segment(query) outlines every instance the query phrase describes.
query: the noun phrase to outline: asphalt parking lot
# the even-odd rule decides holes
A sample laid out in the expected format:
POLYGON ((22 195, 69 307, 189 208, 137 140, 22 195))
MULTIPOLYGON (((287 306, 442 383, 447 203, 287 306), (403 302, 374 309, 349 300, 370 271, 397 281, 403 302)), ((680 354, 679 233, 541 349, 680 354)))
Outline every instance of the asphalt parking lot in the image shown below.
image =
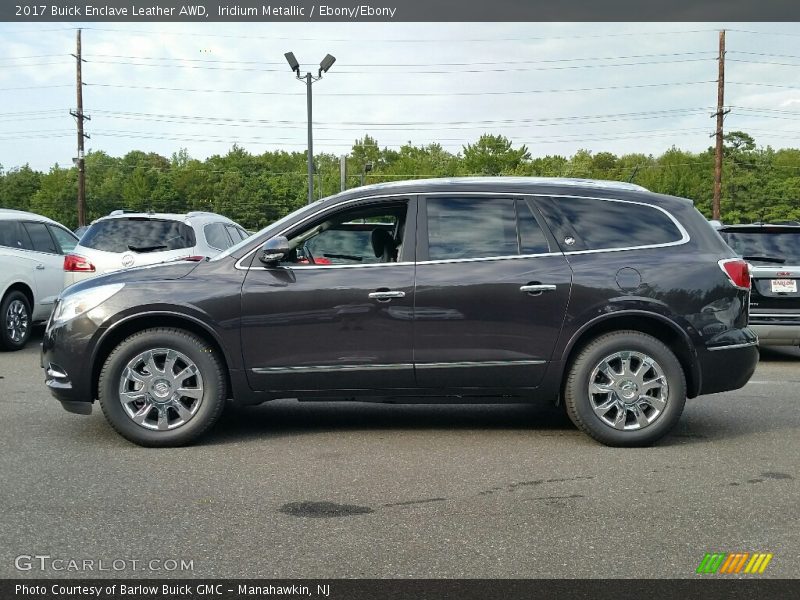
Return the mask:
POLYGON ((766 350, 753 380, 743 390, 690 401, 675 432, 654 448, 613 450, 596 444, 551 409, 533 406, 410 406, 355 404, 301 404, 290 400, 227 412, 215 430, 194 447, 165 450, 142 449, 127 442, 108 428, 98 408, 89 418, 65 413, 45 389, 38 361, 39 334, 23 352, 0 354, 0 533, 0 577, 282 577, 520 578, 537 577, 691 577, 706 551, 775 553, 764 577, 796 577, 800 569, 800 350, 766 350), (128 560, 122 572, 17 571, 14 557, 37 554, 63 559, 128 560), (130 561, 192 560, 191 572, 132 570, 130 561))

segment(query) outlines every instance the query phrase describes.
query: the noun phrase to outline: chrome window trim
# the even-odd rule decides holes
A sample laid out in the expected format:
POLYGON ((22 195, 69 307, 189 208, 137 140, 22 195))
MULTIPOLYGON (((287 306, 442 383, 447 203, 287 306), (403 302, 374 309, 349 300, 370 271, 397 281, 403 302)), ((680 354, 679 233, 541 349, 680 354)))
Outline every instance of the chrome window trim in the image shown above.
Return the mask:
MULTIPOLYGON (((482 196, 506 198, 522 197, 541 198, 575 198, 632 204, 653 208, 663 213, 676 227, 681 235, 680 239, 672 242, 615 248, 607 248, 525 255, 511 255, 458 259, 447 259, 394 263, 374 263, 363 265, 314 265, 292 266, 291 269, 325 268, 359 268, 379 266, 434 264, 532 258, 555 255, 575 255, 661 248, 687 244, 691 238, 681 223, 668 211, 656 205, 638 201, 596 197, 587 195, 539 193, 463 191, 418 192, 380 194, 350 199, 330 207, 331 211, 355 203, 386 198, 407 198, 411 196, 482 196)), ((243 266, 243 262, 256 252, 260 246, 256 246, 235 263, 236 270, 268 270, 268 267, 243 266)), ((284 235, 287 231, 312 219, 319 215, 319 210, 294 224, 283 229, 272 236, 284 235)))
POLYGON ((776 313, 761 313, 750 311, 750 317, 760 317, 783 318, 787 317, 796 318, 800 318, 800 313, 795 309, 785 309, 788 311, 792 311, 794 312, 776 313))
POLYGON ((759 342, 756 339, 756 341, 744 343, 734 344, 722 346, 707 347, 707 351, 715 351, 726 350, 737 349, 754 346, 757 346, 759 342))

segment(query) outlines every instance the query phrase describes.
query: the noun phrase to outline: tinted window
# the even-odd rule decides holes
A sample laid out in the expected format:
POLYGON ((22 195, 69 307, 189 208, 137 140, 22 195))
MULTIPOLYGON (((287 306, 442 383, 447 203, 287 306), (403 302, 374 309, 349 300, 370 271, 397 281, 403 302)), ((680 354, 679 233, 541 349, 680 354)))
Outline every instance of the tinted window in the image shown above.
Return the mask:
POLYGON ((527 202, 520 200, 517 203, 517 211, 521 254, 533 254, 546 253, 550 251, 546 238, 527 202))
POLYGON ((28 222, 23 224, 30 238, 35 251, 44 252, 54 254, 59 254, 60 252, 49 232, 47 227, 42 223, 34 223, 28 222))
POLYGON ((755 263, 774 264, 800 265, 800 228, 795 232, 748 232, 726 231, 720 232, 723 238, 736 253, 755 263), (758 258, 764 259, 759 262, 758 258))
POLYGON ((30 244, 26 234, 22 229, 21 225, 18 221, 6 220, 0 220, 0 246, 21 249, 30 249, 30 244))
POLYGON ((103 251, 120 253, 132 250, 142 252, 177 250, 194 246, 194 234, 191 227, 182 222, 170 220, 139 218, 114 218, 93 223, 81 239, 81 246, 103 251))
POLYGON ((428 198, 427 205, 429 256, 431 260, 476 258, 496 256, 518 255, 518 246, 515 204, 513 199, 455 198, 428 198))
POLYGON ((234 243, 236 243, 248 237, 248 235, 245 231, 238 227, 231 225, 226 225, 227 230, 234 243))
POLYGON ((233 242, 230 238, 223 223, 211 223, 204 226, 204 234, 207 241, 210 246, 219 250, 224 250, 231 246, 233 242))
POLYGON ((58 227, 52 226, 48 226, 51 233, 60 247, 62 254, 66 254, 72 251, 77 244, 77 238, 72 234, 58 227))
POLYGON ((559 208, 588 249, 604 249, 654 245, 679 241, 682 237, 680 231, 666 214, 651 206, 627 202, 609 201, 585 198, 556 198, 559 208))

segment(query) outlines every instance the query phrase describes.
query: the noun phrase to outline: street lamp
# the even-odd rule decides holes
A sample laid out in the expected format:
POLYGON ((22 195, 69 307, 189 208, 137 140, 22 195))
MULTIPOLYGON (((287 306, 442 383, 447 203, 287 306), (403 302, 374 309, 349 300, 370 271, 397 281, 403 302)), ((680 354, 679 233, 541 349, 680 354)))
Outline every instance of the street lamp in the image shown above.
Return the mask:
POLYGON ((285 57, 292 71, 296 74, 296 78, 306 84, 307 94, 308 145, 307 154, 308 190, 308 203, 313 203, 314 184, 313 146, 312 127, 312 84, 322 78, 322 74, 327 72, 334 63, 336 59, 331 54, 327 54, 321 62, 317 76, 313 76, 311 72, 307 72, 303 77, 300 73, 300 65, 292 52, 286 52, 285 57))

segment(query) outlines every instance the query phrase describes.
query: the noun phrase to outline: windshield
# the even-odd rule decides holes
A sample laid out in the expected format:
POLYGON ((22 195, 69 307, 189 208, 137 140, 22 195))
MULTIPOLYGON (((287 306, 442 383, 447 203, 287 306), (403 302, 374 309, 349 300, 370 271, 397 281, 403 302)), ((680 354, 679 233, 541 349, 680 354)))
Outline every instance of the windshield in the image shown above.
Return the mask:
POLYGON ((278 231, 281 227, 295 218, 315 211, 323 201, 327 199, 327 197, 305 206, 268 225, 251 236, 232 246, 223 252, 214 256, 210 261, 215 261, 223 259, 235 253, 246 246, 250 245, 255 238, 267 233, 271 230, 278 231))
POLYGON ((719 232, 731 248, 738 254, 753 263, 774 264, 800 265, 800 229, 796 232, 743 232, 727 231, 719 232))

